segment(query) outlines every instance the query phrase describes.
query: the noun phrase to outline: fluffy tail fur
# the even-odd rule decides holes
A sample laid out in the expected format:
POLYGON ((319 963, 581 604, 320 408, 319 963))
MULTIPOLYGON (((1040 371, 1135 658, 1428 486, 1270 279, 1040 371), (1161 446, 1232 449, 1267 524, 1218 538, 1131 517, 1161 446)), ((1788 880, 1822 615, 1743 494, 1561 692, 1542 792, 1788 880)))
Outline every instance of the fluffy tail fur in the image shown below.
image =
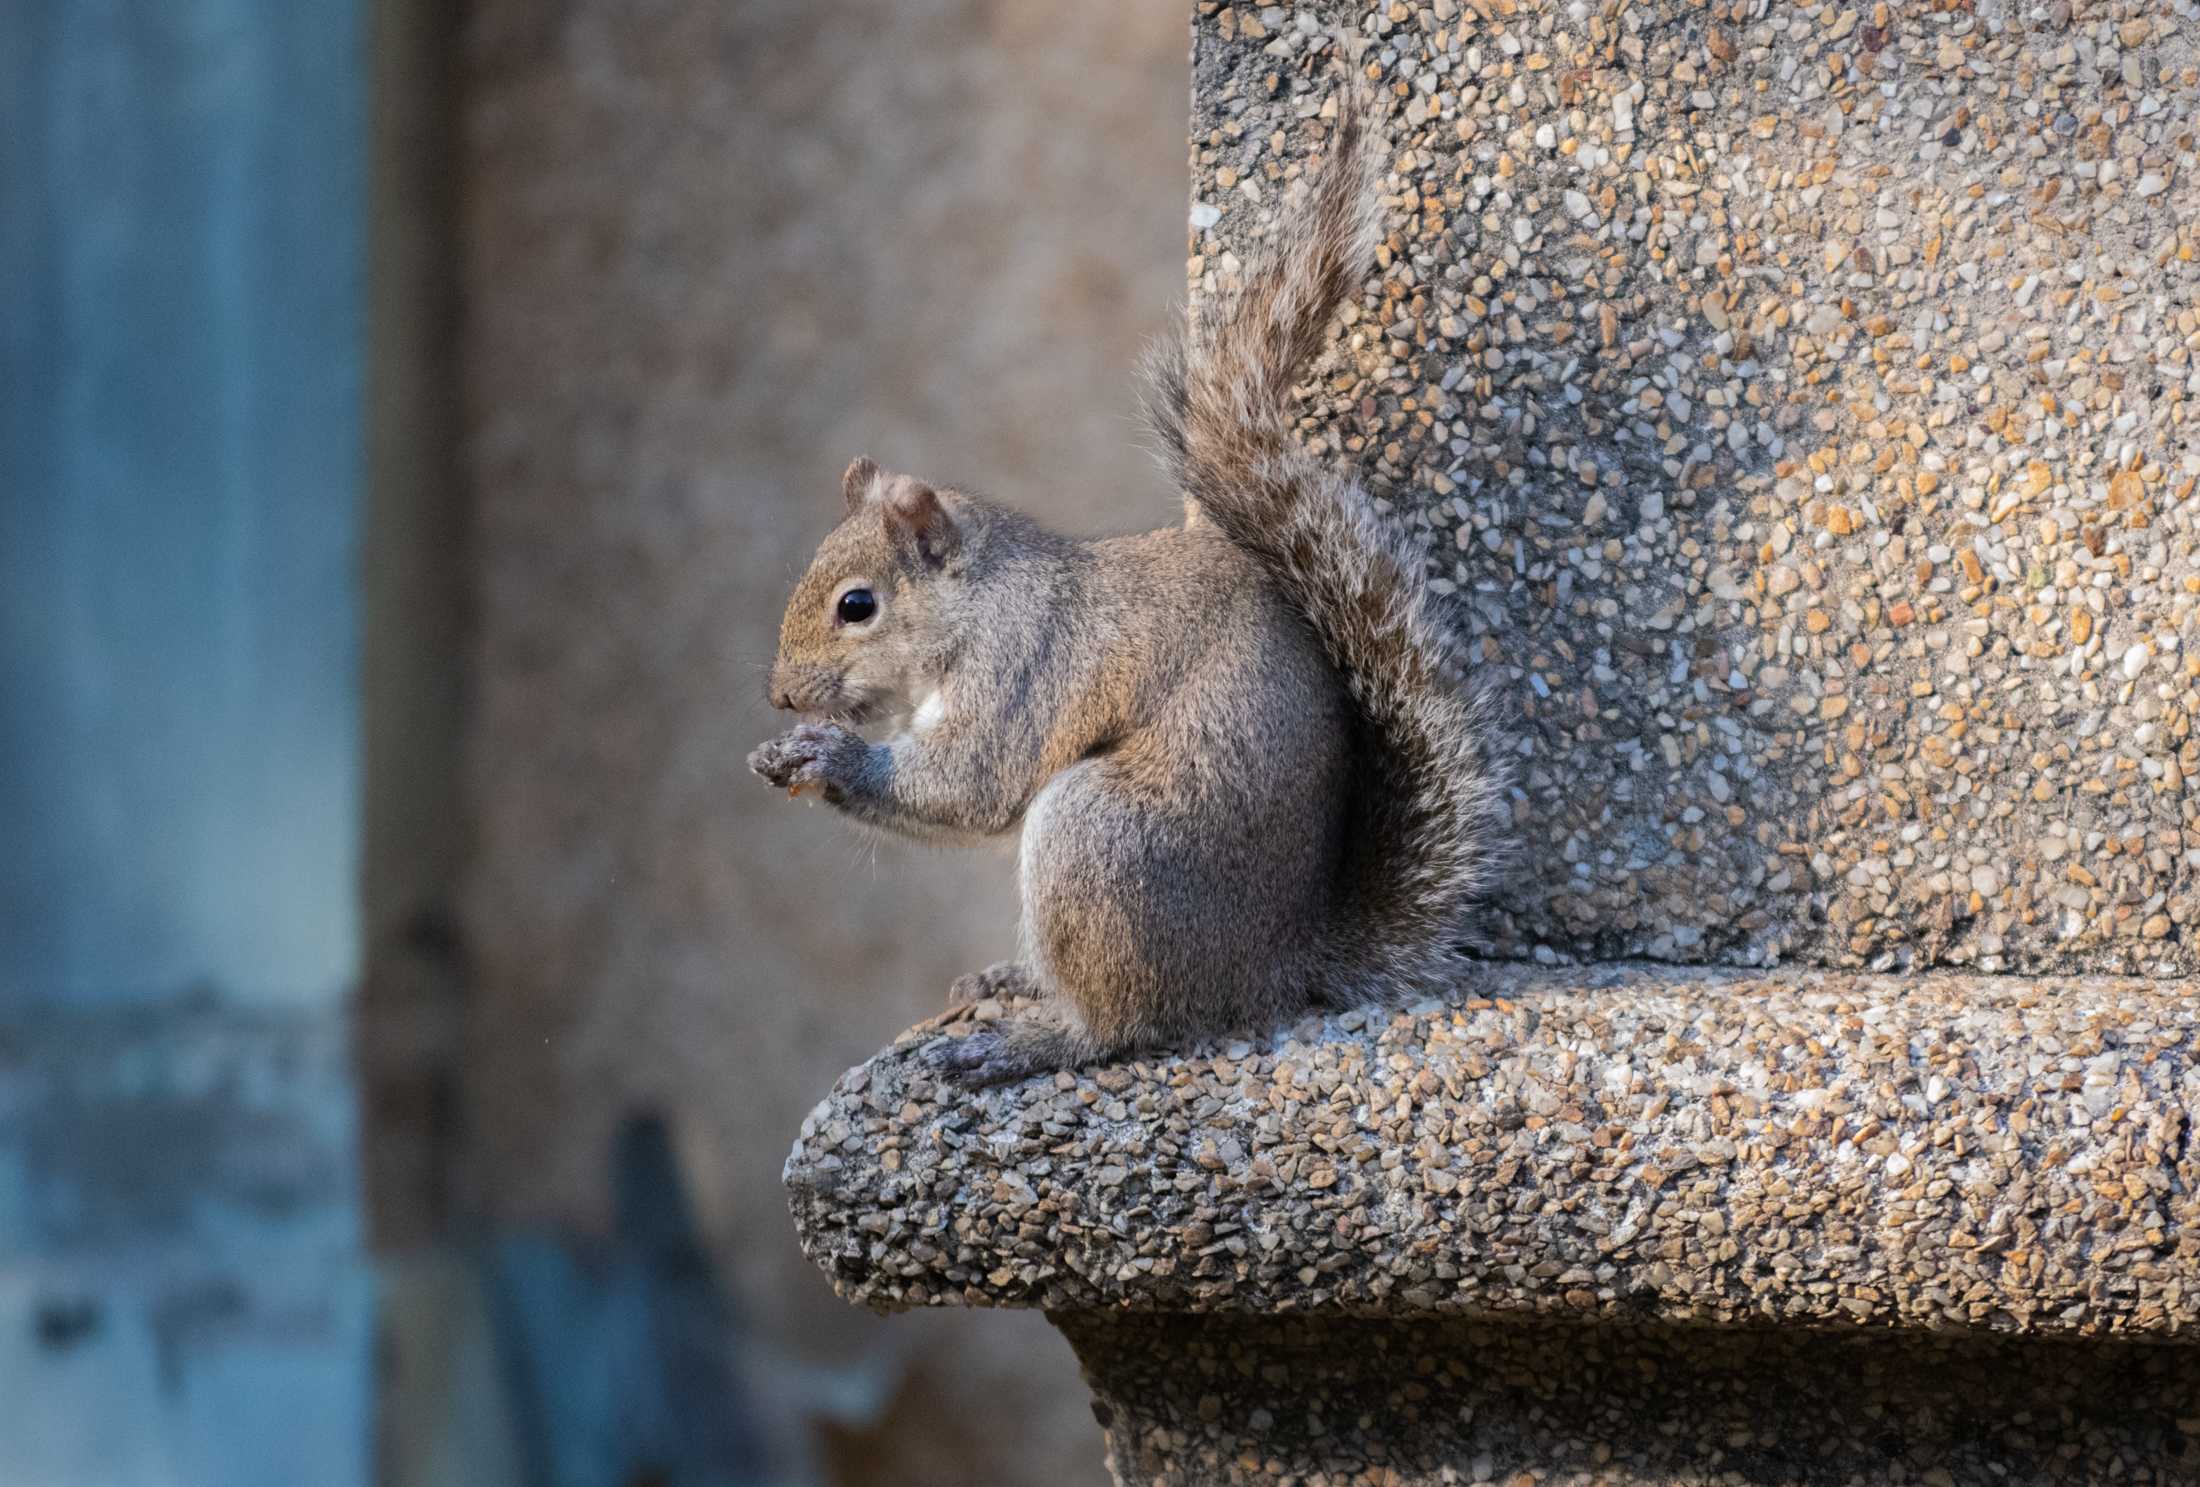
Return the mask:
POLYGON ((1314 627, 1364 716, 1363 780, 1338 912, 1328 934, 1320 993, 1330 1003, 1383 999, 1434 989, 1456 973, 1473 903, 1489 886, 1503 823, 1501 783, 1486 748, 1482 709, 1466 681, 1466 657, 1428 589, 1422 547, 1403 526, 1378 512, 1359 482, 1308 457, 1291 438, 1291 388, 1322 346, 1335 311, 1365 280, 1381 235, 1376 182, 1381 161, 1371 105, 1355 96, 1341 109, 1331 150, 1302 213, 1232 301, 1212 310, 1150 364, 1149 417, 1163 454, 1195 512, 1257 558, 1314 627))

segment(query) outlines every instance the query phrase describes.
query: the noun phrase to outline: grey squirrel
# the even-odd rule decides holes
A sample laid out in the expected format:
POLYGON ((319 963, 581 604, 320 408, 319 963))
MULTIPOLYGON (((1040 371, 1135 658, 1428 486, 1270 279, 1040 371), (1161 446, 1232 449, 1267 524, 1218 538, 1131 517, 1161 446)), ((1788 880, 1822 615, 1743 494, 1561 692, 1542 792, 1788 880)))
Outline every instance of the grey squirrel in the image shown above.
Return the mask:
POLYGON ((750 755, 754 772, 792 794, 815 793, 857 822, 930 843, 1018 842, 1023 957, 958 979, 950 1005, 997 994, 1037 995, 1037 1008, 940 1043, 931 1056, 945 1075, 974 1086, 1005 1082, 1223 1028, 1439 989, 1457 975, 1471 905, 1488 886, 1503 822, 1501 789, 1461 643, 1436 607, 1419 545, 1348 476, 1312 460, 1291 439, 1291 390, 1343 300, 1363 283, 1379 244, 1378 143, 1367 106, 1346 106, 1300 219, 1232 301, 1152 360, 1147 415, 1188 507, 1185 526, 1090 542, 1057 536, 1000 504, 854 461, 844 476, 845 517, 821 546, 785 612, 769 698, 809 719, 750 755))

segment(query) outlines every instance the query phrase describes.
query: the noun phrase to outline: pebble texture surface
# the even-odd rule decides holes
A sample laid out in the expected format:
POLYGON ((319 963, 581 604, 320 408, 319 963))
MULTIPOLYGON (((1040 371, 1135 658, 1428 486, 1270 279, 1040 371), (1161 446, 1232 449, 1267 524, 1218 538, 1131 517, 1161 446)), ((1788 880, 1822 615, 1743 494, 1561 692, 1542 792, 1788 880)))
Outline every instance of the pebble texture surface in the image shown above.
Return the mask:
POLYGON ((1778 1332, 1622 1325, 1571 1326, 1083 1314, 1058 1320, 1077 1348, 1106 1430, 1117 1483, 1212 1487, 1224 1483, 1495 1487, 1668 1487, 1676 1483, 1950 1487, 2126 1483, 2187 1484, 2200 1479, 2200 1376, 2187 1349, 2119 1343, 1778 1332))
POLYGON ((972 1094, 935 1083, 923 1051, 958 1028, 918 1031, 845 1076, 806 1121, 785 1171, 801 1245, 847 1299, 883 1310, 952 1303, 1104 1311, 1480 1317, 1535 1313, 1636 1322, 1769 1322, 2194 1340, 2200 1333, 2199 1003, 2178 983, 1605 970, 1589 973, 1493 972, 1472 1000, 1393 1014, 1353 1012, 1199 1050, 972 1094))
POLYGON ((1304 430, 1426 525, 1441 583, 1457 592, 1517 734, 1515 816, 1525 850, 1488 930, 1503 953, 1525 957, 2188 974, 2200 969, 2200 516, 2200 154, 2200 10, 2189 0, 1596 0, 1430 0, 1281 7, 1200 1, 1195 12, 1191 293, 1195 306, 1231 285, 1326 142, 1340 28, 1364 35, 1392 146, 1389 248, 1309 392, 1304 430))

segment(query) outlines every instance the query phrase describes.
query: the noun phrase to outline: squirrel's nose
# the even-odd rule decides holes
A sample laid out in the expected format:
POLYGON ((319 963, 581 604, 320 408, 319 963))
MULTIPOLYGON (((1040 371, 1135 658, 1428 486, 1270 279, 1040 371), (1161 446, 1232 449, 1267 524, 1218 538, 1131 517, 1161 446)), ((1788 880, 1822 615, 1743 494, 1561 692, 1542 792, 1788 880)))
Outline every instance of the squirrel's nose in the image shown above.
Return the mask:
POLYGON ((792 710, 796 707, 791 688, 775 678, 767 686, 768 701, 773 708, 779 710, 792 710))

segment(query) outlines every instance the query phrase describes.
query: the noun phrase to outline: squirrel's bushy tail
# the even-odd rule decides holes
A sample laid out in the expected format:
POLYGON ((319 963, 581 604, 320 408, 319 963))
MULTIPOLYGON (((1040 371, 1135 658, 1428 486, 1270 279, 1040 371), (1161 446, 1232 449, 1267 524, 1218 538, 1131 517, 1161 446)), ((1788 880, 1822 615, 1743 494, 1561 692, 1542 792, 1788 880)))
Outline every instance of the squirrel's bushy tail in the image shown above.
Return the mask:
POLYGON ((1336 309, 1363 284, 1379 239, 1379 149, 1370 103, 1352 94, 1342 100, 1332 146, 1302 212, 1236 294, 1152 358, 1147 413, 1164 457, 1198 514, 1256 557, 1310 620, 1368 724, 1343 897, 1328 933, 1320 976, 1325 1002, 1389 998, 1437 988, 1456 972, 1473 902, 1490 886, 1504 819, 1502 790, 1459 638, 1436 609, 1420 544, 1397 522, 1378 512, 1359 482, 1308 457, 1291 436, 1291 388, 1324 343, 1336 309))

